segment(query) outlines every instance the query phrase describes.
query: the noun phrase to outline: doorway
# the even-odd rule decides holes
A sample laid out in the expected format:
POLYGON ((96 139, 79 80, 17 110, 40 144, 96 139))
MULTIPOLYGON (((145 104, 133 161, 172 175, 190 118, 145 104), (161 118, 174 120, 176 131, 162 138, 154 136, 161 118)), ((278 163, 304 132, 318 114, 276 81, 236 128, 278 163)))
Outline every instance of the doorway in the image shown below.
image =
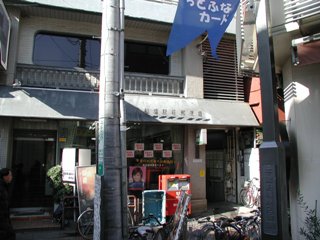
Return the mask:
POLYGON ((237 178, 236 155, 236 135, 233 129, 227 130, 208 130, 207 133, 206 158, 206 195, 208 202, 236 202, 236 188, 237 178))
POLYGON ((207 135, 206 158, 206 195, 208 202, 221 202, 225 201, 225 170, 224 168, 226 148, 226 136, 225 131, 221 130, 208 130, 207 135))
POLYGON ((50 167, 54 165, 56 148, 56 131, 42 131, 20 130, 14 130, 13 153, 13 158, 12 167, 14 179, 13 180, 12 205, 13 208, 20 208, 51 207, 53 203, 50 188, 47 182, 46 172, 50 167))

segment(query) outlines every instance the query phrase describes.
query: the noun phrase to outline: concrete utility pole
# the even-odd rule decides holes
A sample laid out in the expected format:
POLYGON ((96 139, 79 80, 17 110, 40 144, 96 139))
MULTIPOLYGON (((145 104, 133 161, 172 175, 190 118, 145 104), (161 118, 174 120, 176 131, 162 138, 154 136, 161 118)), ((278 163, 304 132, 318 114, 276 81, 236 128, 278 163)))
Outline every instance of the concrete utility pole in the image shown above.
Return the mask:
POLYGON ((127 171, 126 145, 126 130, 127 132, 126 120, 124 94, 124 87, 125 89, 124 82, 124 40, 125 18, 124 12, 125 8, 125 0, 120 0, 120 29, 121 29, 119 42, 119 49, 120 47, 119 56, 119 66, 120 88, 120 112, 121 116, 120 117, 120 128, 121 150, 122 174, 121 178, 122 180, 122 223, 123 239, 128 239, 128 204, 127 191, 128 187, 127 182, 128 182, 127 171))
POLYGON ((274 62, 273 43, 269 33, 270 9, 268 0, 261 0, 260 2, 256 20, 257 36, 259 63, 259 67, 261 82, 262 105, 263 119, 263 143, 260 147, 261 203, 262 225, 262 240, 269 240, 274 239, 281 240, 290 240, 289 231, 287 207, 287 195, 285 157, 284 147, 279 138, 279 130, 278 105, 276 87, 276 78, 274 62))
POLYGON ((123 70, 121 62, 124 58, 119 55, 124 52, 119 49, 123 46, 121 36, 123 30, 121 24, 123 24, 122 12, 119 7, 123 7, 119 0, 104 0, 103 5, 101 33, 101 51, 100 74, 99 111, 98 153, 98 159, 95 196, 95 204, 94 239, 102 239, 107 240, 124 239, 123 218, 123 206, 124 202, 122 195, 124 191, 122 187, 126 187, 122 180, 123 169, 121 157, 120 120, 120 99, 121 95, 120 86, 120 77, 123 70))

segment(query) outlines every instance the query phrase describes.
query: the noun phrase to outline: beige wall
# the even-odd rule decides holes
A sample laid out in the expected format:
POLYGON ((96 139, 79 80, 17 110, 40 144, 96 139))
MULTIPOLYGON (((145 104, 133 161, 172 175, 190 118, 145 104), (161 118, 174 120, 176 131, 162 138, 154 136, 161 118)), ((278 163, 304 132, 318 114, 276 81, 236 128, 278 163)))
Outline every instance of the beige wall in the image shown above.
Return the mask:
POLYGON ((184 93, 185 97, 190 98, 203 98, 203 64, 202 57, 198 49, 197 45, 200 41, 200 37, 198 39, 194 41, 185 48, 182 51, 182 65, 186 78, 185 89, 184 93))
POLYGON ((205 164, 205 145, 200 146, 200 155, 197 159, 195 155, 195 150, 196 144, 195 146, 196 130, 198 128, 191 126, 187 126, 185 132, 185 150, 184 157, 185 155, 184 164, 184 172, 191 175, 191 194, 192 192, 191 203, 192 213, 201 212, 207 210, 206 189, 205 164))
MULTIPOLYGON (((293 240, 300 239, 299 228, 302 226, 305 215, 301 208, 297 203, 297 192, 299 189, 310 208, 314 208, 315 204, 315 200, 320 200, 320 188, 317 187, 318 181, 317 181, 320 169, 320 152, 319 143, 320 129, 319 125, 320 121, 320 113, 319 109, 320 101, 320 64, 314 64, 306 66, 294 67, 289 59, 283 70, 284 87, 287 93, 285 100, 286 122, 292 148, 291 151, 292 158, 291 159, 290 180, 289 184, 290 190, 290 206, 292 231, 293 235, 293 240)), ((318 215, 320 214, 320 210, 318 207, 318 215)))

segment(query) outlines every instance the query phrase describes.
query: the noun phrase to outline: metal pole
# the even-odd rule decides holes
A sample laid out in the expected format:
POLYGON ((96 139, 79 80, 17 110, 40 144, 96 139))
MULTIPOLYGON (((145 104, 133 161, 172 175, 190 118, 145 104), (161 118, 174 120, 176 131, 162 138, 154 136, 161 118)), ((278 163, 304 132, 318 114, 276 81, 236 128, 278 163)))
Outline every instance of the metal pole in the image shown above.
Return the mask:
POLYGON ((97 168, 98 174, 101 178, 101 188, 96 187, 96 197, 101 198, 100 207, 94 211, 100 211, 100 214, 94 214, 100 216, 100 221, 95 221, 95 230, 99 230, 100 236, 95 232, 94 239, 109 239, 113 240, 118 239, 122 239, 122 217, 121 180, 121 172, 122 174, 120 147, 120 103, 119 99, 120 95, 119 90, 119 56, 120 34, 121 30, 120 25, 120 15, 119 0, 104 0, 103 5, 101 35, 101 51, 100 74, 99 111, 98 158, 98 166, 97 168), (96 224, 101 224, 97 227, 96 224))
POLYGON ((279 130, 278 107, 276 87, 276 78, 274 64, 273 42, 269 32, 270 12, 268 0, 261 0, 260 2, 256 20, 257 36, 259 63, 261 83, 263 123, 263 142, 260 147, 261 203, 262 225, 262 240, 268 240, 275 239, 282 240, 286 240, 290 239, 289 234, 287 199, 287 195, 285 157, 284 147, 279 138, 279 130))

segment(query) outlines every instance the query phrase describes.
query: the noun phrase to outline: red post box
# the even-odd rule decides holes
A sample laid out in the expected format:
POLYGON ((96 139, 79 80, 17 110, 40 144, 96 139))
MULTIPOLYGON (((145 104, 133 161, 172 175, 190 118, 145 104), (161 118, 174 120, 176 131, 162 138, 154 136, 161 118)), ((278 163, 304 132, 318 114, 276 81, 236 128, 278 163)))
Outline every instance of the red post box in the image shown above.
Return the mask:
MULTIPOLYGON (((166 216, 171 216, 175 214, 176 208, 180 197, 181 191, 185 191, 187 194, 191 194, 191 190, 190 175, 186 174, 173 174, 171 175, 159 175, 159 190, 165 190, 166 192, 166 216)), ((192 214, 191 213, 191 201, 188 206, 188 215, 192 214)))

